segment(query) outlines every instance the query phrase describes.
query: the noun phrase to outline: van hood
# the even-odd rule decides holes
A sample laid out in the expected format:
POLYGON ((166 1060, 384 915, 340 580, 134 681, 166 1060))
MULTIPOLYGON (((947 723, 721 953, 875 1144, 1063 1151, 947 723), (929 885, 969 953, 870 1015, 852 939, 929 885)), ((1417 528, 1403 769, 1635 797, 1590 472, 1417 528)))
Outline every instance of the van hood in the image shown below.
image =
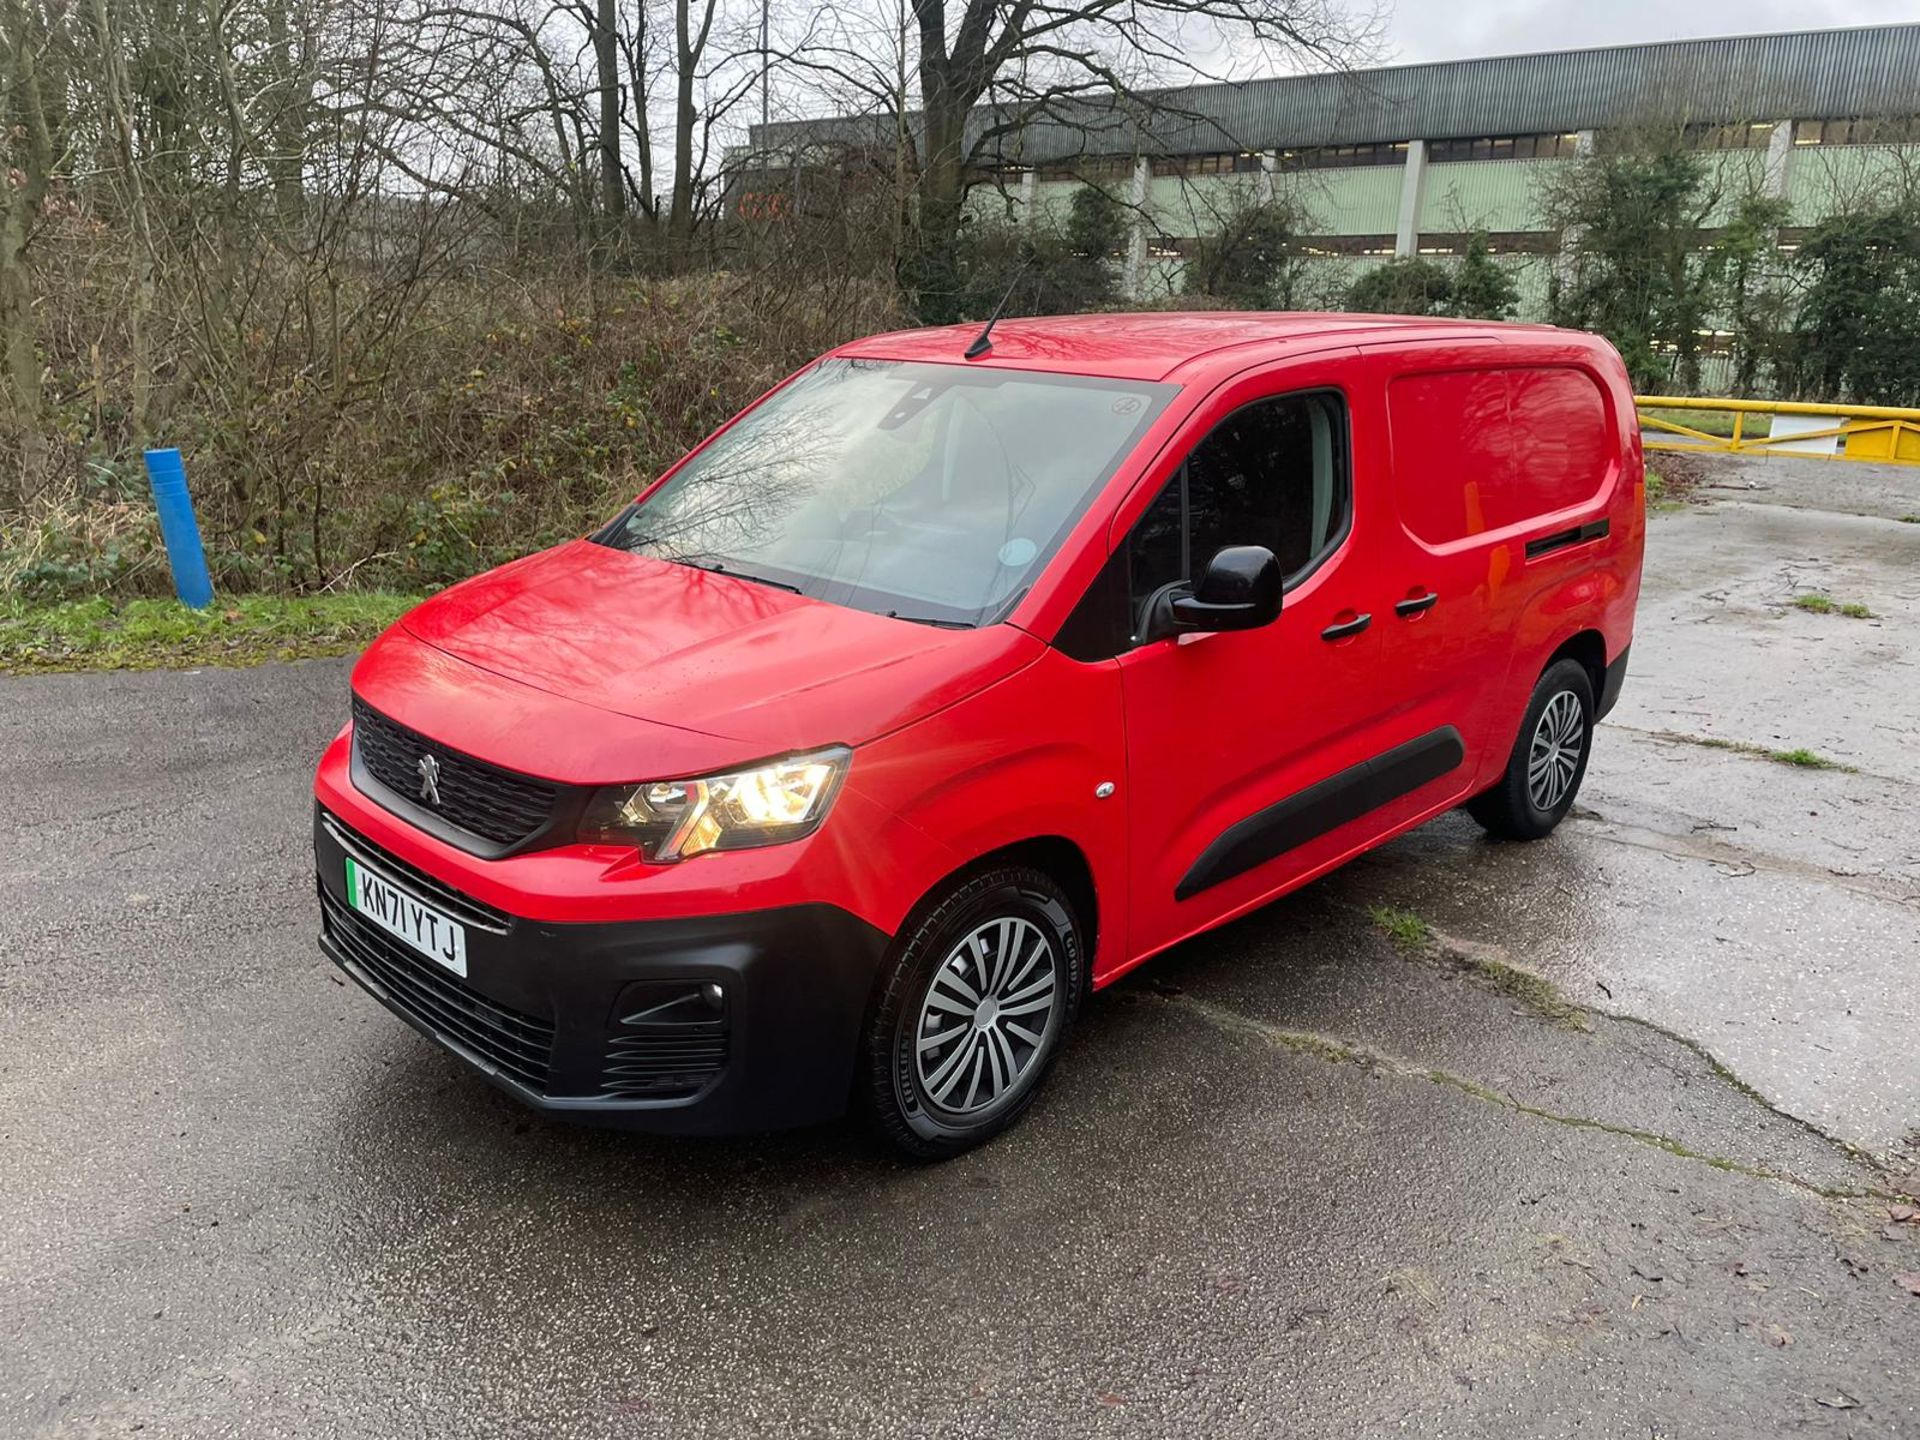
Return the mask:
POLYGON ((1045 645, 1010 624, 951 631, 858 611, 773 588, 579 540, 462 582, 415 608, 401 623, 413 637, 464 662, 582 706, 740 742, 740 760, 832 743, 861 744, 944 708, 1039 658, 1045 645))

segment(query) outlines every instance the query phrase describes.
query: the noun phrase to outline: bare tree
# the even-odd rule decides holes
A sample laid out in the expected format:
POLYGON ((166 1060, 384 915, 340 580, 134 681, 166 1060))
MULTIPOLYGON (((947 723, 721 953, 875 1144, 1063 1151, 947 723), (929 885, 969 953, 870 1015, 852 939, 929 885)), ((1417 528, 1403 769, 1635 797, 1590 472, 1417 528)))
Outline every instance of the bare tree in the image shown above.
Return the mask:
POLYGON ((1149 130, 1156 108, 1177 112, 1179 100, 1143 93, 1155 76, 1205 74, 1195 55, 1251 51, 1268 64, 1309 58, 1327 63, 1344 60, 1365 40, 1365 31, 1327 0, 966 0, 956 11, 947 0, 912 0, 917 27, 922 150, 917 194, 925 279, 938 287, 950 262, 971 174, 999 152, 1003 139, 1041 121, 1112 132, 1124 124, 1149 130))
POLYGON ((3 0, 0 9, 0 135, 0 344, 9 426, 31 450, 38 451, 41 391, 39 358, 35 352, 32 281, 26 265, 26 248, 46 201, 54 167, 53 145, 42 89, 40 55, 47 45, 47 30, 28 0, 3 0))
POLYGON ((694 140, 699 118, 695 91, 712 33, 719 0, 674 0, 675 66, 674 142, 672 182, 668 222, 669 233, 682 244, 691 235, 694 219, 694 140))

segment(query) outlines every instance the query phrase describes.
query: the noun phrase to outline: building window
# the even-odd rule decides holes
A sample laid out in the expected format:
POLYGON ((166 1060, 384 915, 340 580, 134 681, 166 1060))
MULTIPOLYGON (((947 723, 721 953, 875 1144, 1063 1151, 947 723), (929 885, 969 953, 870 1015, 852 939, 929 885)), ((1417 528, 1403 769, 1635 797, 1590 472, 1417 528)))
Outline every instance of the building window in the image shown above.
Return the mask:
MULTIPOLYGON (((1559 249, 1559 237, 1556 231, 1500 231, 1484 232, 1488 253, 1495 255, 1524 254, 1553 254, 1559 249)), ((1423 255, 1447 255, 1464 254, 1474 237, 1473 232, 1423 232, 1419 238, 1419 252, 1423 255)))
POLYGON ((1895 145, 1920 143, 1920 116, 1899 116, 1895 117, 1854 117, 1820 120, 1801 120, 1795 124, 1794 141, 1795 145, 1895 145))
POLYGON ((1261 156, 1256 152, 1228 152, 1209 154, 1172 157, 1157 163, 1155 169, 1157 174, 1179 177, 1244 173, 1257 173, 1261 168, 1261 156))
POLYGON ((1285 247, 1286 253, 1318 258, 1342 256, 1391 257, 1395 251, 1395 237, 1391 234, 1372 234, 1368 235, 1317 235, 1297 237, 1285 247))
POLYGON ((1432 163, 1545 158, 1573 158, 1578 152, 1578 136, 1573 131, 1522 135, 1450 138, 1428 141, 1427 158, 1432 163))
POLYGON ((1279 168, 1290 171, 1310 169, 1405 165, 1408 145, 1403 141, 1291 148, 1279 151, 1279 168))
POLYGON ((1697 124, 1684 127, 1681 140, 1685 148, 1695 150, 1720 151, 1768 149, 1775 126, 1773 122, 1745 122, 1728 124, 1697 124))
POLYGON ((1135 157, 1116 155, 1112 156, 1085 156, 1070 160, 1049 163, 1037 167, 1037 177, 1041 182, 1076 181, 1088 183, 1101 183, 1129 179, 1134 171, 1136 163, 1135 157))

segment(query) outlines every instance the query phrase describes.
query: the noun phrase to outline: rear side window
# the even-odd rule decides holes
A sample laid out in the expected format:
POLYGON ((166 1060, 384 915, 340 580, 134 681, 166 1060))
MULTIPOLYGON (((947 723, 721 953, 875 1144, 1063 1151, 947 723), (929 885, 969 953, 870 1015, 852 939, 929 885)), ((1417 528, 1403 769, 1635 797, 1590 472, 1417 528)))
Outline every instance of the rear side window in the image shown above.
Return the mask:
POLYGON ((1611 454, 1604 396, 1588 373, 1568 367, 1541 367, 1508 371, 1509 415, 1514 434, 1516 467, 1522 480, 1523 501, 1516 519, 1575 506, 1594 497, 1606 480, 1611 454))
POLYGON ((1302 578, 1338 542, 1348 526, 1351 502, 1344 407, 1337 393, 1313 392, 1276 397, 1247 405, 1220 422, 1191 453, 1128 537, 1129 591, 1135 617, 1147 598, 1168 583, 1194 580, 1222 547, 1257 544, 1273 551, 1290 581, 1302 578))
POLYGON ((1394 379, 1388 391, 1397 505, 1405 527, 1425 544, 1442 545, 1528 521, 1593 499, 1606 478, 1611 451, 1603 394, 1587 373, 1570 367, 1513 368, 1412 374, 1394 379))

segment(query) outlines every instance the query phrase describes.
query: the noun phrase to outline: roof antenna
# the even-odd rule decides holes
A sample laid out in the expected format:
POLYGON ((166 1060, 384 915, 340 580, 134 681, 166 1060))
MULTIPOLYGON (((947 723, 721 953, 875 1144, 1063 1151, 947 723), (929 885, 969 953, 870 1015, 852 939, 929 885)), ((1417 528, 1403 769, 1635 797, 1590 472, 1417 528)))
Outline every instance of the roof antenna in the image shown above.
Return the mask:
POLYGON ((1031 257, 1027 257, 1020 265, 1001 300, 995 308, 980 334, 974 339, 963 353, 964 358, 971 360, 987 354, 992 349, 992 331, 1031 262, 1031 257))

